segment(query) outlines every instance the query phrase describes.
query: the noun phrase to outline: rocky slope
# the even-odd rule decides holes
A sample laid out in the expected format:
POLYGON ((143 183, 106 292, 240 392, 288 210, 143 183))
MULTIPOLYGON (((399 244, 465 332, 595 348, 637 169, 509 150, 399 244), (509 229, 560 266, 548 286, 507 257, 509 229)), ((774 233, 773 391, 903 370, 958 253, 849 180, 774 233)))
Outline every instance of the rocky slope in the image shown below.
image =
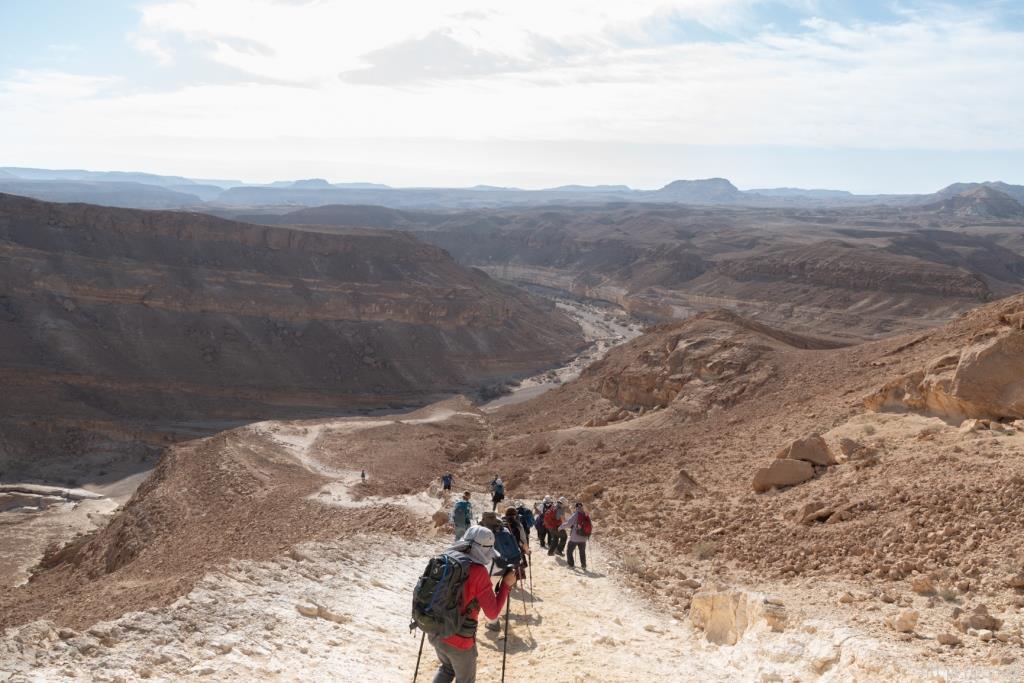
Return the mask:
POLYGON ((91 475, 128 455, 143 458, 174 440, 256 418, 323 415, 363 408, 397 407, 543 369, 572 354, 582 341, 578 327, 549 303, 457 265, 446 253, 404 234, 354 230, 323 232, 254 226, 195 214, 122 210, 85 205, 57 205, 0 194, 0 373, 5 389, 0 400, 0 471, 4 476, 75 477, 68 463, 91 475))
MULTIPOLYGON (((657 320, 678 319, 703 310, 725 307, 770 325, 849 342, 934 326, 980 303, 1024 290, 1024 249, 1018 236, 1024 217, 994 220, 917 207, 890 208, 804 209, 712 207, 610 203, 605 205, 462 211, 397 211, 379 207, 325 206, 251 219, 273 223, 305 223, 340 226, 363 225, 412 231, 425 241, 441 246, 462 263, 481 268, 496 278, 550 287, 619 304, 634 314, 657 320)), ((985 187, 971 192, 996 192, 985 187)))
MULTIPOLYGON (((716 655, 766 674, 825 680, 927 680, 939 670, 950 680, 970 674, 985 680, 1019 680, 1024 670, 1024 564, 1016 540, 1023 534, 1024 429, 1018 392, 1024 295, 985 305, 935 330, 845 348, 715 311, 661 327, 612 350, 577 379, 530 401, 487 413, 455 401, 407 416, 255 425, 176 448, 107 529, 49 556, 36 580, 0 599, 8 626, 45 617, 53 623, 10 633, 58 633, 57 626, 87 627, 94 620, 171 602, 232 556, 268 562, 334 586, 336 577, 300 549, 284 560, 289 544, 337 539, 368 530, 430 537, 431 483, 444 469, 456 472, 457 487, 480 491, 496 471, 504 477, 511 498, 562 494, 588 503, 595 520, 601 570, 624 582, 623 603, 639 594, 721 646, 716 655), (370 485, 358 484, 358 470, 369 469, 370 485)), ((174 603, 213 636, 217 631, 195 608, 207 601, 208 580, 187 601, 174 603)), ((294 609, 328 620, 339 611, 328 601, 300 600, 294 609)), ((104 645, 105 625, 91 636, 115 654, 135 618, 125 615, 119 635, 104 645)), ((75 653, 47 644, 46 666, 57 666, 75 653)), ((604 640, 600 644, 632 657, 636 642, 604 640)), ((548 610, 567 596, 541 591, 548 610)), ((284 575, 273 575, 286 596, 296 591, 284 575)), ((576 625, 595 638, 598 626, 585 620, 576 625)), ((543 654, 536 642, 513 652, 543 654)), ((246 648, 260 642, 254 631, 245 631, 246 648)), ((249 592, 254 600, 264 593, 259 580, 249 592)), ((85 636, 66 632, 73 649, 85 636)), ((584 659, 579 670, 597 676, 584 659)))

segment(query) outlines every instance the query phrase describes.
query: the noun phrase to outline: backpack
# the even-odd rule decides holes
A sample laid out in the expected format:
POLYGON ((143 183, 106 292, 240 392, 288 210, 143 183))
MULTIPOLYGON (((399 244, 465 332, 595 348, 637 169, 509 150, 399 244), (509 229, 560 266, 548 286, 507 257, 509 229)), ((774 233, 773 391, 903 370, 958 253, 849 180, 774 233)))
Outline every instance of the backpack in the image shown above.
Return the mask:
POLYGON ((557 514, 557 508, 553 504, 544 514, 543 520, 545 528, 549 530, 553 530, 557 529, 560 523, 557 514))
POLYGON ((506 527, 502 526, 495 533, 495 538, 494 549, 498 552, 499 557, 495 559, 495 564, 502 569, 519 566, 522 559, 522 553, 515 535, 506 527))
POLYGON ((588 537, 592 534, 592 524, 588 514, 581 511, 577 513, 576 528, 578 533, 583 536, 588 537))
POLYGON ((493 498, 500 501, 504 499, 504 484, 496 484, 494 490, 493 498))
POLYGON ((466 612, 460 611, 464 588, 473 561, 462 552, 450 550, 430 559, 414 590, 412 604, 412 620, 410 630, 417 627, 426 633, 444 638, 456 635, 472 637, 476 630, 476 620, 467 618, 467 614, 473 610, 475 600, 468 606, 466 612))
POLYGON ((470 503, 467 501, 463 500, 456 503, 453 513, 453 522, 458 526, 469 526, 471 522, 470 503))
POLYGON ((518 511, 519 518, 525 530, 527 530, 535 525, 534 517, 531 511, 525 507, 520 507, 518 511))

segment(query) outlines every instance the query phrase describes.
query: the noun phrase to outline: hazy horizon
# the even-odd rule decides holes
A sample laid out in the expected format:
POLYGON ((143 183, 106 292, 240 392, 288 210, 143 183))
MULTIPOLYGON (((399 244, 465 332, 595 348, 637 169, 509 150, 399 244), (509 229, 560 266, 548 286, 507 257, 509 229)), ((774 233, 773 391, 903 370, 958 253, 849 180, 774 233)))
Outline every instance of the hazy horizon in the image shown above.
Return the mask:
POLYGON ((501 4, 454 0, 442 6, 389 1, 361 7, 326 0, 118 1, 99 3, 44 0, 0 5, 0 143, 3 165, 133 171, 257 182, 320 176, 334 182, 374 182, 397 186, 462 187, 483 184, 533 189, 568 184, 621 184, 651 190, 679 178, 727 177, 740 188, 789 187, 839 189, 859 193, 927 193, 957 181, 1001 180, 1024 184, 1024 81, 1015 77, 1024 61, 1024 7, 1008 2, 816 2, 812 0, 705 0, 501 4))

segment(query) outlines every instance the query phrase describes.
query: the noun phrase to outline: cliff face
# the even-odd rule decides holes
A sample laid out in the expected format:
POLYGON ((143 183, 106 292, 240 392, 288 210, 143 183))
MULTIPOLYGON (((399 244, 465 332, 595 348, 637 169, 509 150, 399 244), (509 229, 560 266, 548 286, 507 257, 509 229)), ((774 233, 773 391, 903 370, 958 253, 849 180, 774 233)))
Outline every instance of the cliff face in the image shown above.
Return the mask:
POLYGON ((443 251, 402 233, 348 229, 330 233, 249 225, 196 214, 112 209, 86 205, 59 205, 0 195, 0 375, 6 390, 0 398, 0 472, 47 476, 47 463, 73 458, 93 467, 113 452, 143 454, 165 443, 234 421, 271 417, 296 417, 415 403, 448 392, 471 389, 497 378, 536 371, 569 355, 582 343, 578 327, 549 304, 457 264, 443 251))

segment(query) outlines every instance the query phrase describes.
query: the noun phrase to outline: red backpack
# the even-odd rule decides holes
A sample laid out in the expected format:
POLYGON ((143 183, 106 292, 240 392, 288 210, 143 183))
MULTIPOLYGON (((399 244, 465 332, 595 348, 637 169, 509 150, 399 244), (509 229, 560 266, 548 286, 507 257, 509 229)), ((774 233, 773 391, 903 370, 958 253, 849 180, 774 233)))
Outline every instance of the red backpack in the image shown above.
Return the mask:
POLYGON ((555 505, 551 505, 544 515, 543 519, 545 528, 549 530, 555 530, 559 527, 559 522, 555 505))
POLYGON ((585 512, 580 511, 575 514, 577 514, 576 527, 579 534, 589 537, 592 533, 592 524, 590 518, 585 512))

